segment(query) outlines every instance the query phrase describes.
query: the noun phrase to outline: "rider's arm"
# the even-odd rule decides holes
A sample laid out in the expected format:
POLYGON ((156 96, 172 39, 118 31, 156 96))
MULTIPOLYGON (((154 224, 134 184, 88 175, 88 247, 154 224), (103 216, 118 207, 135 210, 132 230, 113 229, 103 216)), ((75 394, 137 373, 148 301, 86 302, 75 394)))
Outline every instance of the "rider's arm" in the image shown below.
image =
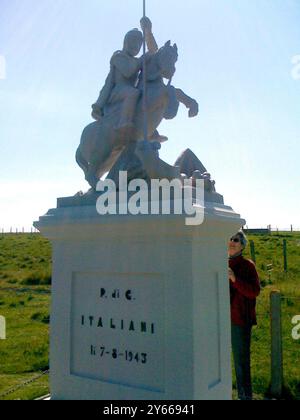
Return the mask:
POLYGON ((126 78, 130 78, 135 75, 138 71, 140 67, 139 61, 133 58, 128 57, 124 54, 120 53, 121 54, 115 54, 111 60, 111 64, 126 78))
POLYGON ((146 32, 146 39, 147 47, 150 53, 154 54, 155 53, 158 51, 158 46, 154 37, 153 33, 151 32, 146 32))
POLYGON ((149 52, 153 54, 157 52, 158 50, 158 46, 154 36, 152 32, 152 23, 148 17, 141 19, 141 25, 142 29, 145 33, 146 42, 147 46, 149 52))

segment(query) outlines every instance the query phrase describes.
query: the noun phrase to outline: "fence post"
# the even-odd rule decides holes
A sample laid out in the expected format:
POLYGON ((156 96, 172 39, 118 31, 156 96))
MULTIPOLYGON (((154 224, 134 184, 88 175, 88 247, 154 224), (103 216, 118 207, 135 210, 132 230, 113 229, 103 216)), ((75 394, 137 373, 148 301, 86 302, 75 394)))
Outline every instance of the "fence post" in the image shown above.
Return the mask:
POLYGON ((283 249, 284 265, 284 271, 287 272, 288 270, 287 252, 287 241, 286 238, 283 242, 283 249))
POLYGON ((271 304, 271 395, 276 398, 280 398, 282 396, 283 388, 283 361, 282 338, 282 331, 281 308, 281 293, 278 291, 273 291, 270 296, 271 304))
POLYGON ((256 264, 256 257, 255 248, 255 244, 253 240, 250 241, 251 257, 252 261, 256 264))

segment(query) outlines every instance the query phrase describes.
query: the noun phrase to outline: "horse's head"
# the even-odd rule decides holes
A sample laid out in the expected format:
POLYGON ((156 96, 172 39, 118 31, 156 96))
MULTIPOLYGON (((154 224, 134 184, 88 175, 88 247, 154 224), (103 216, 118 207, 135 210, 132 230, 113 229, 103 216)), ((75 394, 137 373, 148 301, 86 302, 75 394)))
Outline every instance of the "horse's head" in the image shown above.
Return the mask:
POLYGON ((165 79, 171 80, 174 75, 176 71, 175 63, 177 62, 178 58, 178 49, 176 44, 175 43, 172 47, 171 42, 172 41, 168 41, 157 53, 157 62, 161 72, 162 77, 167 78, 165 79))

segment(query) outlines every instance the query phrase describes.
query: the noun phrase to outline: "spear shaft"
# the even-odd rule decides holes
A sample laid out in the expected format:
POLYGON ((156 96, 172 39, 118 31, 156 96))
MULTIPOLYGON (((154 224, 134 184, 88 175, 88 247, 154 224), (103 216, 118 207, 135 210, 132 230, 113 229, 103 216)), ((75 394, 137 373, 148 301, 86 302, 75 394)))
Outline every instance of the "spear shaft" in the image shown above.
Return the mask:
MULTIPOLYGON (((148 124, 147 105, 147 81, 146 74, 147 70, 146 51, 146 32, 144 27, 143 29, 143 115, 144 117, 143 122, 144 140, 148 140, 148 124)), ((146 0, 143 0, 143 16, 145 19, 146 15, 146 0)))

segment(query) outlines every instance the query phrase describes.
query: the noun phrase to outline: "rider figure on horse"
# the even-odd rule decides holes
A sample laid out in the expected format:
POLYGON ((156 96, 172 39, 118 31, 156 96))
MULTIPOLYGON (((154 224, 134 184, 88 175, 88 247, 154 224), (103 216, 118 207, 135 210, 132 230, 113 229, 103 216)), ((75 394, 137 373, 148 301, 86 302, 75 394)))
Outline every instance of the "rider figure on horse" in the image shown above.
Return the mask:
MULTIPOLYGON (((121 116, 119 121, 115 128, 117 130, 122 130, 134 127, 133 121, 137 104, 142 92, 137 87, 138 79, 143 67, 143 57, 137 58, 143 43, 143 33, 137 29, 128 32, 125 36, 123 50, 115 52, 110 63, 111 69, 104 86, 96 103, 92 107, 93 110, 92 115, 94 119, 99 120, 105 115, 105 110, 108 105, 112 105, 118 103, 122 103, 121 116)), ((158 51, 158 47, 152 32, 152 24, 149 18, 143 18, 141 21, 141 26, 145 34, 147 46, 149 51, 147 54, 154 54, 158 51)), ((153 139, 163 142, 168 139, 161 135, 156 131, 153 139)))

